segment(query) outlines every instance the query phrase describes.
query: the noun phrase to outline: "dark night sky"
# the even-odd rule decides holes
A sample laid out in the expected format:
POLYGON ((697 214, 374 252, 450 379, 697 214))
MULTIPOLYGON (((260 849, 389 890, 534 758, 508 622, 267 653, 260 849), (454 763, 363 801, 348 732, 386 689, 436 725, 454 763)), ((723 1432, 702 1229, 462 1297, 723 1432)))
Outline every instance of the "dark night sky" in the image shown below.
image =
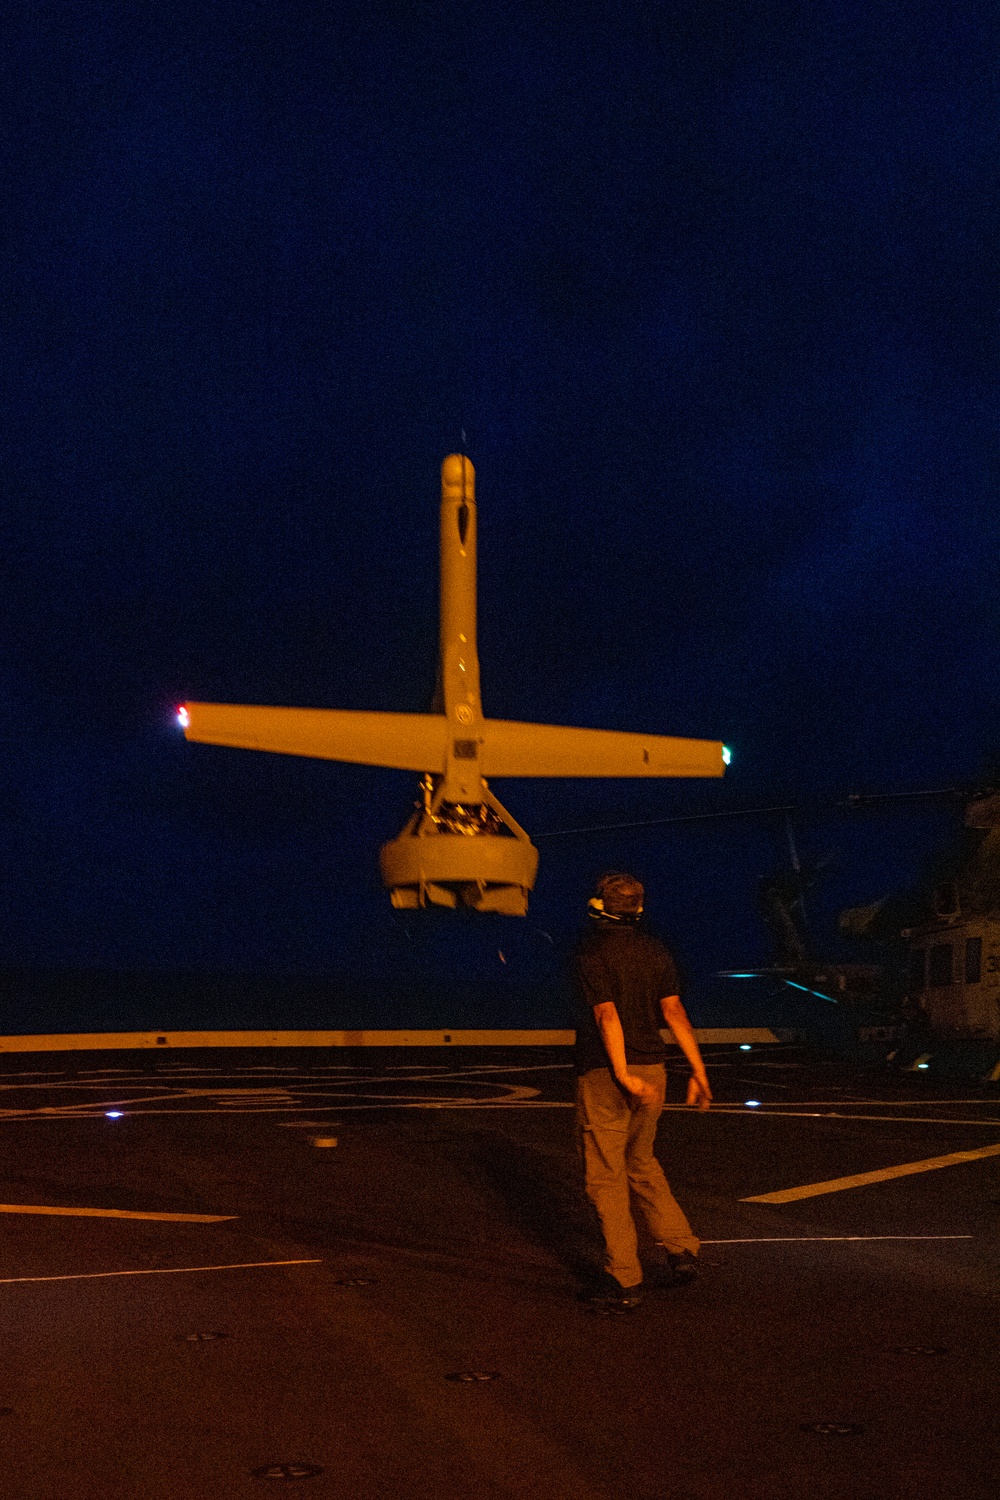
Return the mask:
MULTIPOLYGON (((376 847, 402 823, 413 777, 185 745, 170 712, 183 697, 418 711, 430 706, 436 645, 438 464, 465 431, 480 483, 480 651, 487 714, 725 739, 736 753, 726 784, 507 783, 498 792, 531 832, 641 816, 974 780, 998 753, 996 424, 999 28, 993 3, 678 3, 440 0, 120 5, 39 0, 8 10, 3 61, 2 503, 4 960, 11 964, 373 973, 397 936, 375 873, 376 847)), ((637 867, 695 976, 767 952, 753 908, 755 878, 783 860, 780 824, 548 840, 528 926, 571 929, 593 874, 610 863, 637 867)), ((898 813, 849 822, 830 814, 800 830, 806 852, 840 855, 824 900, 831 910, 913 880, 949 828, 949 814, 898 813)))

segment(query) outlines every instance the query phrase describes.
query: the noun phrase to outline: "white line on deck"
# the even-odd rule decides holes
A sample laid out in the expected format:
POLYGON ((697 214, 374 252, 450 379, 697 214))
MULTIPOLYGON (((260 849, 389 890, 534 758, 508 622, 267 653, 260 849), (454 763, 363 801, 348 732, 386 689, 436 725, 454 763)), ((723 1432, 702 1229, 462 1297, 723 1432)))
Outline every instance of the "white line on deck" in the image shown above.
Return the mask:
MULTIPOLYGON (((825 1119, 835 1119, 842 1122, 857 1121, 867 1121, 889 1123, 916 1123, 938 1125, 966 1125, 1000 1127, 1000 1118, 983 1117, 971 1118, 958 1118, 946 1116, 914 1117, 870 1115, 855 1115, 826 1110, 794 1111, 783 1108, 777 1109, 771 1104, 750 1108, 745 1105, 723 1104, 713 1104, 710 1113, 715 1115, 736 1114, 751 1117, 825 1119)), ((679 1103, 669 1103, 664 1106, 665 1111, 691 1110, 692 1106, 679 1103)))
POLYGON ((66 1070, 20 1070, 16 1072, 8 1074, 0 1074, 0 1078, 10 1077, 15 1078, 19 1078, 28 1076, 33 1077, 61 1077, 65 1076, 66 1070))
POLYGON ((898 1166, 839 1178, 741 1199, 744 1202, 769 1203, 779 1204, 885 1181, 908 1175, 920 1173, 976 1160, 1000 1155, 1000 1144, 963 1152, 956 1152, 930 1159, 902 1164, 898 1166))
POLYGON ((762 1237, 739 1239, 702 1240, 701 1245, 758 1244, 831 1242, 880 1241, 970 1240, 974 1238, 973 1234, 961 1235, 920 1235, 868 1236, 856 1235, 846 1236, 762 1237))
POLYGON ((943 1108, 961 1105, 990 1104, 992 1100, 984 1098, 960 1099, 944 1098, 940 1099, 922 1098, 895 1100, 873 1099, 850 1096, 844 1096, 835 1100, 774 1101, 770 1107, 777 1109, 813 1107, 829 1107, 846 1108, 872 1106, 892 1108, 918 1106, 943 1108))
POLYGON ((0 1204, 0 1213, 63 1216, 75 1216, 199 1223, 215 1223, 235 1219, 236 1215, 215 1215, 128 1211, 113 1209, 0 1204))
MULTIPOLYGON (((477 1110, 490 1109, 570 1109, 576 1107, 572 1101, 518 1100, 500 1100, 398 1101, 391 1098, 362 1103, 352 1102, 352 1095, 335 1095, 337 1102, 330 1105, 318 1104, 315 1097, 300 1092, 297 1100, 284 1107, 260 1106, 245 1109, 238 1103, 222 1108, 149 1108, 146 1101, 109 1101, 113 1105, 124 1102, 126 1115, 135 1118, 178 1115, 245 1114, 261 1115, 292 1112, 305 1106, 320 1112, 327 1108, 346 1111, 444 1108, 477 1110)), ((1000 1127, 1000 1118, 907 1117, 871 1115, 849 1115, 826 1111, 777 1111, 767 1107, 749 1109, 744 1105, 714 1104, 708 1113, 715 1115, 739 1115, 749 1118, 795 1118, 870 1122, 1000 1127)), ((38 1110, 0 1110, 0 1125, 33 1121, 101 1120, 106 1102, 100 1105, 83 1103, 38 1110)), ((665 1111, 699 1112, 696 1107, 681 1103, 665 1105, 665 1111)), ((175 1098, 182 1100, 184 1095, 169 1095, 148 1103, 158 1103, 175 1098)))
POLYGON ((0 1285, 33 1282, 43 1282, 135 1276, 188 1273, 307 1264, 322 1264, 322 1259, 297 1259, 254 1263, 238 1263, 193 1267, 169 1268, 160 1268, 92 1273, 78 1273, 66 1275, 0 1278, 0 1285))

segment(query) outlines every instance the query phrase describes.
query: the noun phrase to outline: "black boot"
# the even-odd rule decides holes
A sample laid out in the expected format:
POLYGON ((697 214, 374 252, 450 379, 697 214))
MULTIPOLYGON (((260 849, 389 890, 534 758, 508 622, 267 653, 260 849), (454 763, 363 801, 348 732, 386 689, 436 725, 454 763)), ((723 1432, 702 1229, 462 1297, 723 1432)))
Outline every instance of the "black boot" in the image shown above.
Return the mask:
POLYGON ((579 1295, 579 1300, 594 1311, 622 1313, 631 1311, 638 1307, 642 1300, 642 1284, 633 1287, 625 1288, 609 1273, 603 1272, 599 1281, 579 1295))
POLYGON ((678 1253, 668 1253, 668 1262, 673 1278, 674 1285, 682 1285, 690 1283, 698 1279, 700 1271, 696 1257, 688 1250, 678 1253))

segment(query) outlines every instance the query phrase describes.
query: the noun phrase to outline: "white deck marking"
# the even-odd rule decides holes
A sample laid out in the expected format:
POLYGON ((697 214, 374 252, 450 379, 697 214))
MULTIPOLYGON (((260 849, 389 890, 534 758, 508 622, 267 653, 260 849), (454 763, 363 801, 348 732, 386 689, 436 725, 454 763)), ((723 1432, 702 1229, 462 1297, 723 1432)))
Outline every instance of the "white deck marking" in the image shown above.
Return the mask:
MULTIPOLYGON (((154 1100, 104 1101, 100 1104, 84 1103, 32 1110, 0 1110, 0 1124, 48 1121, 102 1120, 106 1106, 125 1106, 125 1114, 133 1118, 176 1115, 241 1114, 262 1115, 291 1112, 307 1107, 318 1113, 325 1110, 366 1111, 441 1108, 466 1109, 573 1109, 573 1101, 550 1101, 535 1099, 408 1098, 404 1096, 369 1095, 367 1102, 354 1102, 365 1095, 336 1093, 335 1103, 323 1104, 309 1091, 298 1091, 298 1096, 285 1105, 260 1104, 246 1109, 240 1099, 212 1108, 149 1108, 148 1104, 163 1104, 176 1099, 179 1105, 189 1095, 180 1093, 160 1096, 154 1100)), ((1000 1118, 909 1117, 872 1115, 849 1115, 836 1112, 775 1110, 768 1106, 750 1109, 744 1105, 714 1104, 708 1113, 715 1115, 740 1115, 748 1118, 835 1119, 843 1122, 852 1120, 891 1123, 1000 1127, 1000 1118)), ((665 1106, 665 1111, 702 1113, 694 1106, 675 1102, 665 1106)), ((200 1090, 213 1096, 224 1091, 200 1090)))
MULTIPOLYGON (((424 1109, 428 1108, 503 1109, 540 1108, 571 1109, 575 1107, 571 1101, 512 1101, 422 1102, 363 1104, 346 1103, 341 1100, 330 1106, 318 1105, 307 1099, 301 1099, 293 1106, 273 1108, 265 1107, 244 1108, 240 1104, 229 1107, 192 1109, 139 1109, 125 1112, 127 1118, 140 1119, 164 1116, 237 1114, 264 1115, 293 1112, 307 1106, 317 1113, 327 1109, 339 1111, 424 1109)), ((105 1118, 103 1114, 88 1112, 82 1106, 80 1112, 36 1113, 12 1114, 0 1119, 0 1125, 14 1123, 64 1123, 84 1121, 99 1121, 105 1118)))
MULTIPOLYGON (((360 1078, 318 1080, 311 1077, 295 1086, 278 1081, 270 1086, 229 1087, 197 1080, 201 1087, 172 1085, 164 1080, 144 1086, 131 1081, 129 1087, 143 1087, 142 1095, 92 1101, 79 1099, 50 1107, 0 1109, 0 1123, 25 1120, 101 1118, 109 1109, 135 1117, 139 1115, 241 1113, 260 1114, 346 1108, 386 1109, 424 1107, 436 1103, 468 1107, 498 1103, 536 1101, 541 1090, 528 1084, 507 1082, 498 1077, 465 1077, 462 1073, 392 1079, 368 1072, 360 1078), (442 1094, 410 1093, 409 1088, 416 1082, 430 1082, 455 1088, 481 1087, 488 1092, 485 1097, 448 1093, 442 1094), (205 1107, 185 1107, 194 1100, 212 1101, 205 1107), (408 1092, 385 1092, 385 1084, 396 1090, 402 1085, 408 1092)), ((77 1089, 105 1092, 109 1083, 77 1085, 77 1089)), ((521 1074, 521 1068, 494 1070, 521 1074)), ((73 1084, 60 1084, 53 1087, 73 1089, 73 1084)), ((23 1087, 38 1088, 35 1083, 23 1087)))
POLYGON ((235 1219, 236 1215, 214 1215, 127 1211, 110 1209, 0 1204, 0 1213, 66 1216, 75 1216, 199 1223, 215 1223, 235 1219))
MULTIPOLYGON (((263 1066, 198 1069, 175 1060, 165 1066, 150 1069, 96 1069, 72 1076, 30 1070, 0 1078, 0 1098, 20 1090, 29 1094, 23 1105, 0 1108, 0 1124, 32 1120, 101 1118, 109 1108, 135 1116, 296 1113, 417 1109, 573 1108, 572 1102, 537 1098, 538 1091, 504 1081, 542 1072, 571 1072, 570 1063, 467 1062, 465 1066, 450 1064, 263 1066), (39 1108, 28 1103, 42 1089, 67 1102, 39 1108), (125 1088, 125 1096, 107 1098, 108 1088, 125 1088), (461 1093, 462 1087, 482 1090, 482 1094, 461 1093), (423 1083, 437 1086, 424 1093, 423 1083)), ((999 1127, 1000 1119, 987 1113, 978 1117, 956 1116, 948 1111, 975 1105, 992 1112, 997 1102, 985 1099, 880 1099, 842 1095, 835 1099, 776 1101, 773 1097, 751 1111, 739 1099, 715 1103, 711 1113, 888 1123, 999 1127), (894 1111, 920 1106, 932 1113, 907 1117, 894 1111)), ((747 1088, 771 1088, 767 1080, 747 1076, 747 1088)), ((666 1104, 667 1111, 690 1111, 691 1107, 679 1100, 666 1104)))
MULTIPOLYGON (((570 1101, 520 1100, 501 1101, 489 1100, 482 1101, 472 1100, 457 1100, 453 1101, 437 1102, 433 1101, 408 1104, 402 1107, 416 1109, 471 1109, 475 1110, 492 1109, 530 1108, 553 1109, 575 1109, 575 1104, 570 1101)), ((384 1106, 343 1105, 343 1109, 376 1108, 384 1106)))
POLYGON ((301 1120, 293 1122, 279 1122, 279 1128, 317 1128, 328 1129, 331 1127, 340 1125, 342 1122, 328 1120, 322 1122, 307 1120, 301 1120))
POLYGON ((741 1199, 745 1202, 780 1204, 866 1185, 1000 1155, 1000 1144, 963 1152, 956 1152, 930 1159, 902 1164, 898 1166, 839 1178, 741 1199))
POLYGON ((914 1235, 880 1236, 857 1235, 843 1236, 766 1237, 738 1239, 702 1240, 701 1245, 755 1244, 831 1242, 880 1241, 971 1240, 975 1236, 968 1234, 961 1235, 914 1235))
POLYGON ((307 1264, 322 1264, 322 1259, 296 1259, 253 1263, 236 1263, 207 1266, 172 1268, 160 1268, 92 1273, 78 1273, 66 1275, 0 1278, 0 1285, 34 1282, 45 1282, 150 1275, 175 1274, 307 1264))
MULTIPOLYGON (((956 1118, 947 1116, 913 1117, 871 1115, 852 1115, 834 1111, 806 1110, 794 1111, 783 1108, 777 1108, 771 1103, 757 1107, 749 1108, 745 1105, 721 1104, 713 1103, 709 1113, 714 1115, 735 1114, 749 1117, 831 1119, 842 1121, 867 1121, 889 1123, 915 1123, 939 1125, 951 1125, 1000 1127, 1000 1118, 983 1117, 971 1118, 956 1118)), ((692 1106, 677 1103, 664 1105, 665 1111, 691 1110, 692 1106)), ((996 1107, 990 1101, 988 1107, 996 1107)))
POLYGON ((774 1101, 771 1107, 782 1109, 789 1107, 803 1108, 807 1105, 814 1107, 850 1107, 873 1106, 890 1108, 918 1106, 929 1107, 948 1107, 960 1105, 989 1104, 991 1100, 982 1098, 960 1099, 933 1099, 923 1098, 899 1100, 872 1099, 852 1096, 844 1096, 835 1100, 774 1101))

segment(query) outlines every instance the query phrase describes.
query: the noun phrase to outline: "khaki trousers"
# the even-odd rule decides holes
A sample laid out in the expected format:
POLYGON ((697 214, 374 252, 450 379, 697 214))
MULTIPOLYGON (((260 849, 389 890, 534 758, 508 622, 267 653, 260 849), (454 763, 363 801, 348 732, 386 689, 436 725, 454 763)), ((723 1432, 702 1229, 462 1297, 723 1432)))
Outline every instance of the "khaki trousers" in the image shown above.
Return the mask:
POLYGON ((641 1103, 621 1089, 607 1067, 592 1070, 578 1077, 576 1109, 577 1140, 583 1163, 586 1193, 597 1212, 605 1242, 605 1269, 625 1287, 637 1286, 642 1280, 637 1231, 631 1210, 630 1197, 634 1197, 651 1237, 673 1254, 686 1250, 696 1255, 701 1246, 673 1195, 653 1151, 656 1131, 665 1096, 666 1071, 663 1064, 630 1066, 629 1071, 655 1086, 657 1097, 655 1103, 641 1103))

